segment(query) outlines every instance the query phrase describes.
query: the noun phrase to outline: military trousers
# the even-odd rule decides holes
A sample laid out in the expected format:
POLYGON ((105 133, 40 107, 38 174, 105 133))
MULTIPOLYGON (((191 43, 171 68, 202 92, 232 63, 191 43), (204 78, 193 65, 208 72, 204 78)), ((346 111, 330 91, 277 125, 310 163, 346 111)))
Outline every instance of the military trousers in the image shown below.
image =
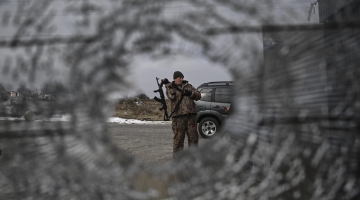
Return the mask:
POLYGON ((196 115, 194 114, 189 114, 187 115, 183 115, 177 116, 172 118, 172 127, 174 135, 173 140, 173 152, 174 156, 180 151, 184 148, 185 133, 187 135, 188 141, 188 145, 189 147, 193 146, 197 147, 198 145, 198 141, 199 139, 197 131, 196 115))

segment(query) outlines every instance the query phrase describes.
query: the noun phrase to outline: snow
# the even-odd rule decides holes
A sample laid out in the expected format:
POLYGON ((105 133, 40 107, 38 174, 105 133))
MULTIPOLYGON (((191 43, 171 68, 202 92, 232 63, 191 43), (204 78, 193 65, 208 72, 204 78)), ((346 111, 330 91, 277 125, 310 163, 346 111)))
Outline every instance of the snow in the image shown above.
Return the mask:
MULTIPOLYGON (((171 121, 146 121, 134 119, 127 119, 116 117, 112 117, 107 120, 108 123, 121 124, 171 124, 171 121)), ((57 115, 59 116, 54 116, 50 118, 46 118, 37 120, 34 121, 62 121, 64 122, 71 121, 71 116, 69 115, 57 115)), ((22 116, 21 118, 11 117, 0 117, 1 122, 2 121, 4 120, 13 121, 25 121, 25 120, 22 116)))
POLYGON ((127 119, 116 117, 112 117, 108 119, 109 124, 110 123, 125 124, 169 124, 172 122, 170 121, 146 121, 134 119, 127 119))

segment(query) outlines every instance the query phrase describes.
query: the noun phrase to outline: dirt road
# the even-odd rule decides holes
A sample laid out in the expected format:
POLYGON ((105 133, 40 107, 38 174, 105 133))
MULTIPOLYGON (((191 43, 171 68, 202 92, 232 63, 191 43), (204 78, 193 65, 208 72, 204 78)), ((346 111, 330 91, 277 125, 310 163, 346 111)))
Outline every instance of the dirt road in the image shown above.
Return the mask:
MULTIPOLYGON (((161 164, 172 160, 172 147, 173 133, 171 128, 171 124, 162 125, 152 124, 109 124, 109 132, 115 144, 128 152, 136 158, 143 162, 154 164, 161 164)), ((199 137, 199 143, 200 145, 206 141, 206 140, 199 137)), ((185 148, 187 148, 187 138, 185 138, 185 148)))
MULTIPOLYGON (((151 164, 162 164, 172 160, 172 152, 173 134, 171 126, 171 123, 167 124, 118 124, 108 123, 108 132, 114 144, 115 145, 123 149, 140 161, 151 164)), ((17 138, 10 138, 8 139, 4 138, 0 140, 0 150, 2 150, 1 160, 7 156, 12 156, 20 147, 17 138)), ((199 145, 203 144, 206 140, 199 137, 199 145)), ((185 138, 185 150, 187 147, 187 138, 185 138)), ((54 122, 47 122, 45 123, 51 126, 54 122)), ((25 124, 29 122, 22 121, 18 124, 25 124)), ((30 145, 35 142, 29 142, 30 145)), ((38 138, 36 137, 32 139, 38 138)))
POLYGON ((170 124, 166 125, 158 125, 150 124, 152 125, 140 124, 109 124, 109 128, 108 130, 115 144, 128 152, 132 155, 144 162, 155 164, 160 163, 166 162, 172 159, 172 132, 170 124))

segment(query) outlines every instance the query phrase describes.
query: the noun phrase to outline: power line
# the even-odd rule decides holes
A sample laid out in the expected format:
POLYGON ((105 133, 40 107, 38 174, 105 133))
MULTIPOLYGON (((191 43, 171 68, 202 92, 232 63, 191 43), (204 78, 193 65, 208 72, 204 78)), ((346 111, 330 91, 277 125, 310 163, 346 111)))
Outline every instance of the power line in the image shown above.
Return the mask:
MULTIPOLYGON (((1 2, 29 2, 30 3, 35 1, 23 0, 1 0, 1 2)), ((47 0, 50 1, 56 1, 65 2, 68 1, 66 2, 77 1, 88 1, 86 0, 47 0)))
MULTIPOLYGON (((311 1, 304 1, 300 2, 294 1, 284 1, 280 2, 276 2, 260 3, 256 3, 259 4, 264 4, 268 5, 271 4, 288 3, 311 3, 311 1)), ((13 3, 18 2, 26 2, 31 3, 35 1, 27 0, 1 0, 1 2, 11 2, 9 3, 15 2, 13 3)), ((86 0, 49 0, 47 1, 58 2, 77 2, 88 1, 86 0)), ((217 6, 216 4, 215 6, 217 6)))
MULTIPOLYGON (((82 10, 67 9, 53 10, 54 9, 50 10, 45 10, 49 12, 54 11, 66 12, 69 11, 80 11, 82 10)), ((14 10, 10 11, 8 10, 4 11, 0 10, 1 12, 5 12, 18 13, 22 13, 35 12, 31 10, 29 11, 16 11, 14 10)), ((109 9, 97 9, 101 11, 104 10, 111 10, 109 9)))
MULTIPOLYGON (((360 22, 347 22, 345 23, 331 23, 311 25, 275 25, 253 26, 231 26, 224 28, 211 28, 204 31, 203 34, 208 36, 217 35, 231 34, 250 33, 262 33, 264 29, 267 32, 294 31, 314 31, 333 30, 337 30, 350 28, 355 29, 360 29, 360 22)), ((103 37, 100 35, 92 35, 87 35, 64 36, 60 35, 43 35, 41 36, 51 37, 53 38, 37 38, 25 39, 17 38, 9 40, 0 40, 0 48, 33 46, 50 45, 73 43, 89 43, 96 42, 103 37)), ((32 35, 26 35, 26 37, 30 37, 32 35)), ((11 37, 9 36, 2 36, 5 37, 11 37)))
POLYGON ((308 25, 273 25, 255 26, 251 26, 247 27, 243 26, 232 26, 224 28, 211 28, 206 31, 206 35, 216 35, 226 34, 249 33, 261 32, 260 33, 264 30, 267 32, 293 31, 309 31, 332 30, 338 30, 351 28, 354 29, 360 29, 360 21, 358 22, 353 22, 331 23, 320 24, 308 25))
POLYGON ((42 35, 39 34, 35 35, 18 35, 14 36, 6 35, 0 35, 1 38, 7 38, 22 37, 84 37, 84 36, 88 37, 93 36, 92 34, 88 34, 76 35, 72 34, 68 35, 42 35))
MULTIPOLYGON (((229 7, 229 5, 225 5, 209 4, 206 4, 202 5, 192 5, 174 6, 157 6, 155 7, 164 8, 190 8, 207 7, 229 7)), ((261 4, 262 5, 279 5, 279 3, 257 3, 257 5, 261 4)), ((48 10, 51 11, 67 11, 67 10, 71 11, 71 9, 61 9, 59 10, 48 10)), ((31 12, 29 11, 20 11, 14 10, 10 11, 6 10, 5 11, 12 12, 31 12)), ((293 3, 309 3, 307 2, 290 2, 293 3)), ((97 9, 100 10, 111 10, 109 9, 97 9)), ((80 0, 72 0, 75 1, 82 1, 80 0)), ((134 6, 137 7, 142 7, 140 6, 134 6)), ((3 11, 4 10, 0 10, 1 11, 3 11)))
POLYGON ((277 3, 312 3, 312 1, 300 1, 302 2, 296 1, 280 1, 277 3))
MULTIPOLYGON (((300 2, 296 1, 280 1, 282 2, 277 2, 261 3, 255 3, 258 4, 271 4, 288 3, 311 3, 311 1, 304 1, 300 2)), ((27 0, 1 0, 1 2, 28 2, 30 3, 35 1, 27 0)), ((54 2, 56 1, 61 2, 65 2, 80 1, 78 2, 85 1, 89 1, 87 0, 47 0, 50 1, 54 2)))
MULTIPOLYGON (((46 14, 33 15, 19 14, 17 16, 21 15, 22 16, 39 16, 56 17, 61 17, 78 16, 98 16, 103 14, 98 14, 90 13, 92 14, 84 13, 75 13, 73 14, 54 14, 50 15, 46 14)), ((282 9, 286 10, 293 9, 308 9, 308 7, 273 7, 270 9, 282 9)), ((178 13, 191 12, 193 11, 164 11, 160 13, 178 13)), ((235 11, 232 9, 224 9, 222 10, 216 10, 219 11, 235 11)), ((108 11, 112 9, 110 9, 104 9, 100 11, 108 11)), ((268 8, 266 9, 256 9, 259 10, 271 10, 268 8)), ((9 16, 4 17, 3 15, 1 18, 9 18, 9 16)), ((22 11, 25 12, 32 12, 30 11, 22 11)), ((62 10, 57 10, 60 11, 62 10)), ((64 11, 66 11, 65 9, 64 11)), ((15 10, 14 12, 16 12, 15 10)))
MULTIPOLYGON (((31 16, 33 17, 38 16, 53 17, 68 17, 83 16, 98 16, 103 14, 93 14, 79 13, 80 14, 66 15, 45 15, 47 14, 39 15, 20 15, 23 16, 31 16)), ((1 18, 10 18, 8 17, 0 17, 1 18)))
MULTIPOLYGON (((195 8, 204 7, 202 8, 209 7, 228 7, 230 6, 224 5, 198 5, 200 6, 194 5, 190 6, 190 5, 188 6, 157 6, 160 8, 195 8)), ((31 11, 24 11, 10 10, 12 11, 7 10, 3 11, 4 10, 0 10, 2 12, 16 12, 14 13, 20 12, 18 13, 25 12, 33 12, 31 11)), ((54 10, 46 10, 49 11, 75 11, 77 10, 69 9, 64 9, 56 10, 52 9, 54 10)), ((259 3, 257 4, 268 5, 280 5, 277 3, 259 3)), ((100 11, 112 10, 113 9, 96 9, 100 11)), ((82 1, 80 0, 73 0, 76 1, 82 1)), ((295 3, 297 2, 292 2, 295 3)))
POLYGON ((22 46, 20 47, 35 46, 53 45, 60 44, 67 44, 72 43, 70 44, 79 43, 91 43, 97 41, 97 39, 101 37, 99 36, 93 36, 80 35, 76 36, 67 36, 69 37, 58 36, 50 38, 20 39, 6 40, 0 41, 0 48, 9 47, 17 47, 22 46))

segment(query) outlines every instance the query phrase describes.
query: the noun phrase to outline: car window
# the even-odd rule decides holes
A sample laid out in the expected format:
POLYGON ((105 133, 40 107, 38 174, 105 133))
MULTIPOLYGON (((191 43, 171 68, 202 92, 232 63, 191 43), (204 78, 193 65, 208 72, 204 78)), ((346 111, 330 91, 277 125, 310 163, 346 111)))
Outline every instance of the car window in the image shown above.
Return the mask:
POLYGON ((215 100, 213 101, 217 102, 224 103, 229 103, 231 102, 232 94, 232 89, 230 88, 216 88, 215 93, 215 100))
POLYGON ((200 89, 201 97, 201 101, 206 101, 211 102, 212 90, 214 89, 210 88, 202 88, 204 89, 200 89))

